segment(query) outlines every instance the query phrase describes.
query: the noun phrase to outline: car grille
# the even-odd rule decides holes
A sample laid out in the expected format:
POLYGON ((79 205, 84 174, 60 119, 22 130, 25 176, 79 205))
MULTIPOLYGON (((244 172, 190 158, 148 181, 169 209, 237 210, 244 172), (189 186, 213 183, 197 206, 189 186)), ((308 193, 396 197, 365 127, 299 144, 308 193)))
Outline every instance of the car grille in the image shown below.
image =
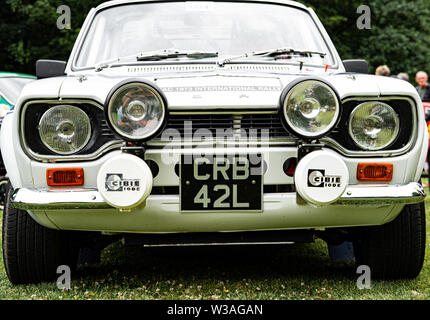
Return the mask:
POLYGON ((110 139, 115 139, 115 136, 113 132, 110 128, 106 120, 105 119, 101 119, 100 124, 100 136, 110 139))
POLYGON ((169 140, 168 137, 178 137, 179 134, 182 139, 204 140, 210 138, 231 138, 235 137, 256 139, 277 139, 289 137, 289 135, 282 125, 277 113, 257 113, 235 114, 212 114, 207 113, 203 114, 173 114, 169 116, 168 122, 164 131, 157 139, 162 140, 169 140))

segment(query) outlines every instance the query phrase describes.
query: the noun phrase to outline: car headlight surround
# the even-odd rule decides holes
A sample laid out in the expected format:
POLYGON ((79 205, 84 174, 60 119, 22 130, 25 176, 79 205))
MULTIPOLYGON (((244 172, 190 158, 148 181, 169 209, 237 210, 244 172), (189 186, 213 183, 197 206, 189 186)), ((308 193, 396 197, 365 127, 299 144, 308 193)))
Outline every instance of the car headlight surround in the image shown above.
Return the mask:
POLYGON ((374 151, 385 149, 394 143, 399 134, 400 128, 400 122, 399 117, 393 108, 386 103, 378 101, 370 101, 359 104, 352 112, 349 119, 349 134, 356 145, 365 150, 374 151))
POLYGON ((86 113, 78 107, 70 105, 58 105, 50 108, 44 113, 40 119, 38 129, 40 138, 44 146, 54 153, 62 155, 70 155, 79 152, 87 145, 91 138, 92 132, 91 123, 90 119, 86 113))
POLYGON ((281 97, 281 110, 280 115, 285 128, 290 132, 301 138, 310 139, 317 139, 327 134, 334 129, 339 121, 342 111, 342 106, 337 92, 327 83, 324 80, 312 78, 298 81, 293 83, 285 89, 281 97))
POLYGON ((151 139, 158 135, 164 128, 167 121, 168 112, 167 111, 167 100, 159 89, 155 85, 138 80, 134 81, 128 81, 120 84, 111 91, 105 105, 105 115, 109 125, 113 131, 127 141, 140 142, 146 141, 151 139))

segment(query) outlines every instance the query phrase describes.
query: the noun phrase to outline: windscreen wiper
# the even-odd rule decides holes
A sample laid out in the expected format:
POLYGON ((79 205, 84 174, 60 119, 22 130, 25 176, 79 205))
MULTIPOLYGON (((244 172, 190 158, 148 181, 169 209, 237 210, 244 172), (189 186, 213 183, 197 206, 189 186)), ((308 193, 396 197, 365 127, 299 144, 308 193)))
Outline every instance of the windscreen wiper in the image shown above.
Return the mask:
POLYGON ((184 57, 192 59, 202 59, 209 58, 218 57, 218 53, 212 52, 190 51, 184 51, 172 49, 168 49, 164 50, 151 52, 142 53, 137 57, 137 61, 157 61, 165 59, 176 58, 184 57))
POLYGON ((307 50, 302 50, 291 48, 279 48, 277 49, 272 49, 268 50, 242 54, 242 55, 227 58, 217 63, 220 66, 224 66, 232 61, 244 58, 253 57, 264 57, 275 58, 281 55, 291 55, 295 54, 306 57, 312 57, 312 55, 319 55, 322 59, 328 54, 322 52, 307 50))
POLYGON ((322 59, 323 58, 328 54, 322 52, 306 50, 301 50, 290 48, 279 48, 277 49, 273 49, 264 51, 256 52, 255 52, 251 55, 256 56, 262 56, 275 57, 279 55, 290 54, 296 54, 300 55, 305 56, 319 55, 322 59))
POLYGON ((218 57, 218 53, 212 52, 189 51, 172 49, 161 49, 163 50, 148 51, 140 52, 133 55, 125 56, 114 59, 107 60, 99 63, 95 66, 96 73, 102 70, 111 66, 112 64, 120 62, 125 60, 136 59, 136 61, 159 61, 164 59, 177 58, 183 57, 191 59, 203 59, 207 58, 218 57))

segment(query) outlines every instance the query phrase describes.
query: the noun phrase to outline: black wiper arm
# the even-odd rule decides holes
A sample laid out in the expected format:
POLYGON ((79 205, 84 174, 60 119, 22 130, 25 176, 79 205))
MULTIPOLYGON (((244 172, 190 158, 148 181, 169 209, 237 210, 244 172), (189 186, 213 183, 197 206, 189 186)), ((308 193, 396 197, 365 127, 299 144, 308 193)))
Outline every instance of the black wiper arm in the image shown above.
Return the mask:
POLYGON ((207 52, 189 51, 182 51, 174 49, 162 49, 164 50, 148 51, 142 52, 131 55, 103 61, 95 65, 96 72, 100 72, 104 69, 111 67, 113 63, 118 63, 125 60, 135 59, 138 61, 158 61, 164 59, 183 57, 186 57, 192 59, 202 59, 207 58, 218 57, 218 53, 207 52))
POLYGON ((238 56, 234 56, 217 62, 217 64, 221 67, 235 60, 252 57, 254 56, 276 58, 277 56, 291 54, 296 54, 308 57, 312 57, 313 54, 316 54, 323 58, 328 54, 322 52, 306 50, 301 50, 290 48, 279 48, 277 49, 273 49, 262 51, 250 53, 246 53, 238 56))
POLYGON ((256 52, 255 52, 251 55, 256 56, 262 56, 275 57, 279 55, 290 54, 297 54, 305 56, 319 55, 322 59, 323 58, 328 54, 322 52, 306 50, 302 50, 290 48, 277 48, 279 49, 273 49, 264 51, 256 52))
POLYGON ((192 59, 202 59, 209 58, 218 57, 218 53, 212 52, 189 51, 183 51, 171 49, 162 50, 157 52, 147 53, 143 53, 137 56, 137 61, 157 61, 165 59, 176 58, 184 57, 192 59))

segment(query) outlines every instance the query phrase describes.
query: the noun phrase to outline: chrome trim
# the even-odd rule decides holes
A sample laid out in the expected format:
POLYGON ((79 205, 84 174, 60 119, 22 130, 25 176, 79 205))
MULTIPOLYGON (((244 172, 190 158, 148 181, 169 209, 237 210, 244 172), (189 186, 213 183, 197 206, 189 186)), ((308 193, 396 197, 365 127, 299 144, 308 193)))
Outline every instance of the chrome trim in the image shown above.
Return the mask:
MULTIPOLYGON (((236 105, 233 110, 237 110, 237 111, 241 112, 241 110, 256 110, 256 111, 264 109, 269 110, 277 110, 278 106, 276 105, 253 105, 255 106, 249 105, 236 105)), ((218 112, 222 112, 219 110, 227 111, 231 111, 232 106, 230 105, 216 105, 212 106, 204 106, 204 109, 200 111, 207 111, 218 112)), ((169 111, 170 110, 177 112, 183 112, 183 110, 190 112, 189 109, 190 107, 186 105, 177 105, 175 106, 169 107, 169 111)), ((171 114, 171 111, 168 113, 171 114)))
MULTIPOLYGON (((24 210, 55 210, 94 209, 114 209, 105 202, 99 192, 95 189, 53 189, 37 190, 22 188, 14 190, 11 196, 10 201, 13 208, 24 210)), ((342 205, 346 206, 365 205, 377 206, 382 205, 408 204, 419 203, 425 200, 426 193, 423 187, 418 183, 411 183, 406 185, 366 185, 348 186, 343 196, 336 202, 331 205, 342 205)))
POLYGON ((420 183, 410 183, 406 185, 367 185, 349 186, 342 197, 334 205, 379 205, 402 204, 411 204, 423 202, 426 197, 426 192, 420 183))
POLYGON ((198 141, 180 140, 167 141, 159 140, 154 140, 148 141, 146 145, 150 147, 154 147, 159 148, 163 147, 174 148, 182 148, 205 147, 217 147, 221 146, 234 147, 242 147, 263 146, 268 147, 287 146, 294 147, 298 145, 298 140, 291 138, 286 137, 285 139, 267 140, 261 140, 233 139, 229 140, 223 139, 210 139, 198 141))
POLYGON ((79 99, 70 99, 54 100, 50 99, 48 100, 33 100, 26 102, 21 111, 20 118, 21 135, 20 139, 22 147, 25 153, 31 158, 38 161, 45 162, 56 162, 79 161, 83 161, 94 160, 106 153, 111 151, 120 149, 124 142, 121 140, 117 140, 111 141, 107 143, 101 147, 96 151, 90 154, 82 155, 71 155, 67 156, 57 155, 42 155, 38 153, 32 151, 28 146, 25 140, 25 134, 24 130, 25 126, 25 118, 24 116, 28 107, 33 104, 39 104, 44 103, 53 105, 76 104, 80 104, 84 103, 93 105, 103 111, 104 107, 98 103, 91 100, 79 99))
MULTIPOLYGON (((65 157, 56 157, 52 155, 50 156, 40 156, 39 160, 45 162, 53 162, 53 163, 73 161, 88 161, 95 160, 101 156, 112 151, 120 150, 124 143, 125 142, 116 140, 107 143, 100 148, 95 152, 90 154, 84 155, 77 155, 65 157)), ((32 152, 33 156, 36 154, 32 152)))
MULTIPOLYGON (((257 111, 259 110, 251 111, 243 111, 239 109, 233 109, 235 110, 218 111, 217 109, 216 113, 217 115, 221 114, 222 115, 233 115, 238 114, 242 115, 253 114, 277 114, 278 112, 277 110, 273 110, 257 111)), ((173 111, 168 113, 171 115, 207 115, 207 114, 211 115, 215 112, 213 110, 207 111, 208 110, 196 111, 189 111, 185 110, 183 111, 173 111)), ((261 109, 265 107, 257 107, 261 109)))
POLYGON ((409 102, 413 113, 413 119, 411 139, 407 145, 400 149, 396 150, 368 151, 354 151, 347 149, 342 146, 332 138, 321 138, 321 142, 326 144, 326 146, 334 149, 339 152, 343 155, 347 157, 358 157, 356 158, 365 157, 387 157, 398 156, 402 155, 411 150, 415 143, 417 139, 418 127, 417 129, 418 120, 417 109, 417 105, 411 97, 399 96, 365 96, 361 97, 349 97, 342 100, 342 104, 351 101, 380 101, 401 100, 405 100, 409 102))
POLYGON ((15 189, 10 198, 10 200, 12 207, 22 210, 45 210, 78 209, 108 209, 112 207, 106 203, 100 194, 96 189, 75 189, 63 190, 65 189, 54 190, 50 189, 46 190, 34 190, 22 188, 22 189, 15 189))

